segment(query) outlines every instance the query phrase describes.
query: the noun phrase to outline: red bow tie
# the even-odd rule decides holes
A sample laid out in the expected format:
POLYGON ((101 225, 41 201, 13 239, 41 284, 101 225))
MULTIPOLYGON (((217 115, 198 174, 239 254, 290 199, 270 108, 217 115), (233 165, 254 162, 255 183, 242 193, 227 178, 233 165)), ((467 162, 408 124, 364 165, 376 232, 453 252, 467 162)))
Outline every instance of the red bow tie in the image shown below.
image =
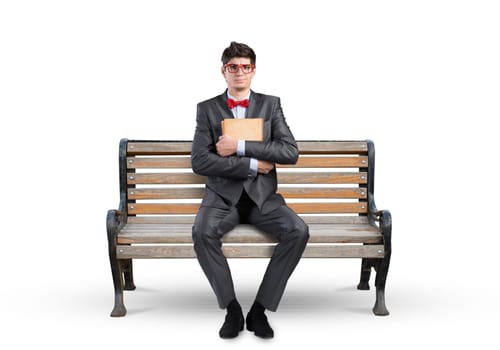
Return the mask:
POLYGON ((249 101, 248 99, 237 101, 236 101, 232 99, 228 99, 227 102, 229 108, 232 109, 236 106, 240 106, 248 109, 249 101))

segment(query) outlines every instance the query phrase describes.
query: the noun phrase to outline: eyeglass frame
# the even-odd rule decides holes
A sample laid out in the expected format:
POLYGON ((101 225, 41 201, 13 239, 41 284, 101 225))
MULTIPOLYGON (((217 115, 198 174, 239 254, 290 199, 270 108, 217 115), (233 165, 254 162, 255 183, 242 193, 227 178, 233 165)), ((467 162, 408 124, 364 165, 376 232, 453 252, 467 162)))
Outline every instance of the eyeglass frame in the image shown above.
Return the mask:
POLYGON ((243 74, 249 74, 255 71, 255 65, 253 64, 243 64, 227 63, 229 64, 224 64, 223 69, 229 73, 234 74, 241 70, 243 74), (228 68, 232 66, 236 66, 236 70, 233 72, 231 72, 228 68), (245 66, 249 66, 251 70, 247 72, 245 72, 244 68, 245 66))

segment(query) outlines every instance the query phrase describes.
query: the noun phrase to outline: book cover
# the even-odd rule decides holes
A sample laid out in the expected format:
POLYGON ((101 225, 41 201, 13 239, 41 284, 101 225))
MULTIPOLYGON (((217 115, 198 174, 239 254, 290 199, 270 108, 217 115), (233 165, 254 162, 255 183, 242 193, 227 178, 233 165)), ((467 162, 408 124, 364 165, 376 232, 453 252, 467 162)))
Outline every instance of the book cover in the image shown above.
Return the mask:
POLYGON ((222 128, 222 135, 228 135, 238 140, 253 141, 263 141, 263 118, 246 118, 244 119, 224 119, 221 124, 222 128))

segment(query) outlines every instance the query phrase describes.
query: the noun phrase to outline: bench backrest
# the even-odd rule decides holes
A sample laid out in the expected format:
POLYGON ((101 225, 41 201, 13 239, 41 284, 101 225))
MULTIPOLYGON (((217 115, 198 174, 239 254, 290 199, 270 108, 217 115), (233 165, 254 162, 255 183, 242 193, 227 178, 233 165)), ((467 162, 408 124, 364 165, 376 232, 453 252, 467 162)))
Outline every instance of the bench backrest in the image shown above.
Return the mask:
MULTIPOLYGON (((300 156, 297 164, 292 166, 277 165, 278 191, 284 196, 289 206, 299 214, 313 216, 320 214, 334 216, 338 222, 353 222, 366 221, 370 200, 373 196, 374 150, 372 141, 298 141, 300 156)), ((190 159, 191 141, 134 141, 123 139, 120 144, 120 173, 121 209, 127 213, 129 222, 159 222, 163 216, 191 216, 197 213, 200 201, 204 193, 205 178, 192 172, 190 159)))

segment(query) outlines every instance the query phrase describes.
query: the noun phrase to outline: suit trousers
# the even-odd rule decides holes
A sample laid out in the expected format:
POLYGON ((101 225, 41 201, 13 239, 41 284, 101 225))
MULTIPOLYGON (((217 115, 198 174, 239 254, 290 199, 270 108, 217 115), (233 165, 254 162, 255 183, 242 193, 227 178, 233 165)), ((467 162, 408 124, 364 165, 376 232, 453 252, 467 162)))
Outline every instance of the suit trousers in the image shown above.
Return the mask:
POLYGON ((268 265, 256 297, 257 301, 270 311, 276 311, 289 278, 299 261, 302 255, 309 237, 309 228, 300 217, 288 207, 284 205, 267 214, 262 214, 252 200, 248 196, 244 190, 237 206, 226 209, 202 206, 197 214, 192 231, 195 252, 198 260, 217 298, 220 308, 225 308, 236 296, 229 266, 221 248, 223 236, 239 224, 250 224, 267 234, 275 236, 278 242, 268 265))

